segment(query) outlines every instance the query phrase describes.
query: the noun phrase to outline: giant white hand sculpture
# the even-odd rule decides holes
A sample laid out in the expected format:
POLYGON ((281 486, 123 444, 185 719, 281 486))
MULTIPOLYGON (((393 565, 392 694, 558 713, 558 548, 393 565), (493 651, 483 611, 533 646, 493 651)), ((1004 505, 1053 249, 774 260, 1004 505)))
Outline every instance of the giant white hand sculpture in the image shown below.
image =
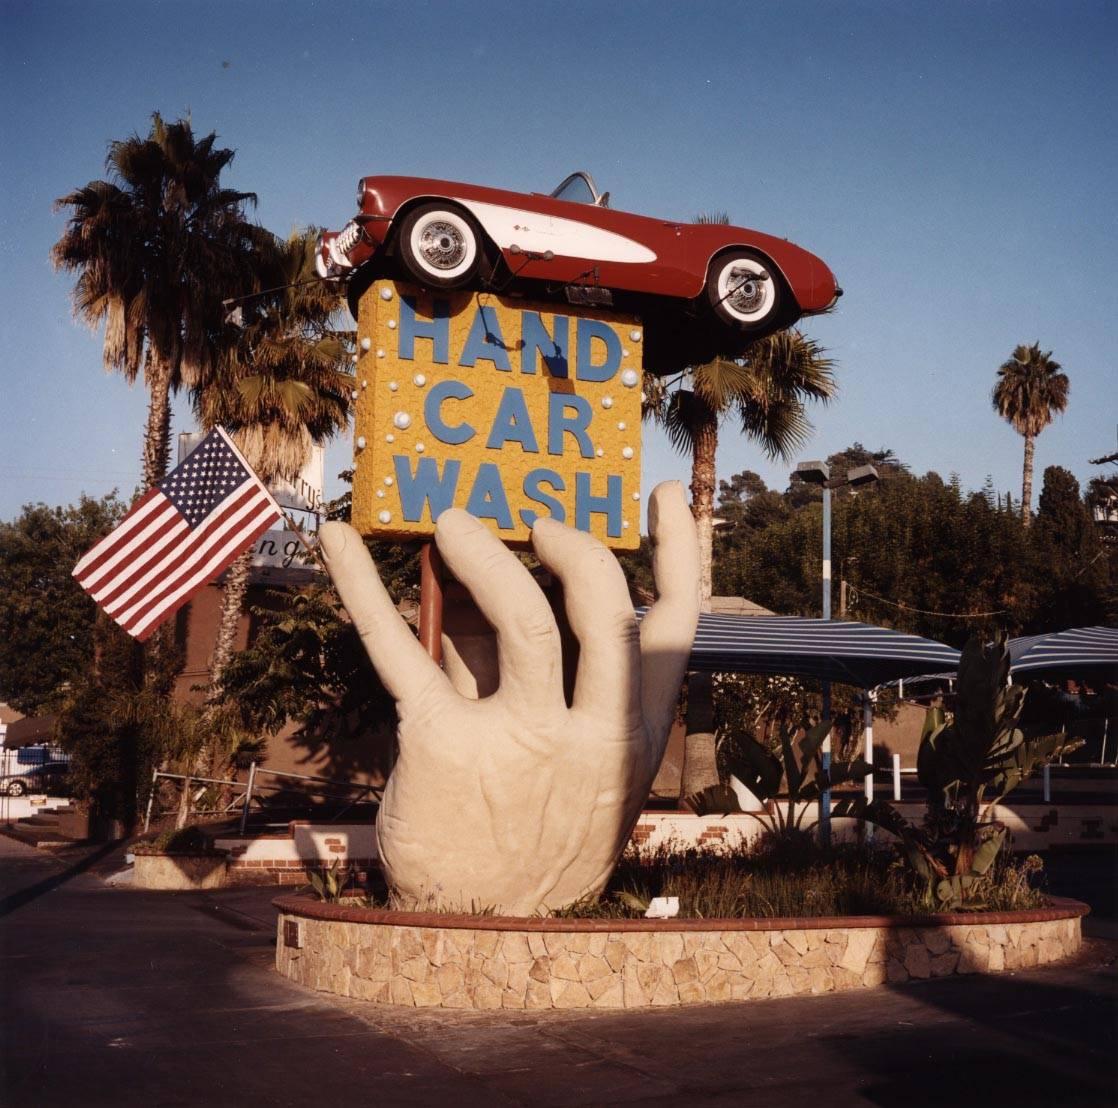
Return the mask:
POLYGON ((532 544, 541 563, 562 582, 569 624, 580 645, 572 703, 564 697, 560 633, 546 598, 523 564, 480 521, 460 510, 448 510, 437 519, 436 543, 447 568, 467 589, 496 634, 497 691, 478 700, 476 679, 449 642, 447 673, 434 663, 397 612, 358 533, 343 523, 325 523, 319 536, 329 571, 384 685, 399 703, 399 757, 387 784, 377 820, 377 841, 388 882, 399 905, 483 908, 520 916, 562 907, 603 888, 632 830, 664 752, 699 614, 699 557, 695 526, 679 482, 657 486, 648 505, 658 599, 638 628, 623 573, 613 555, 595 538, 545 518, 534 524, 532 544))

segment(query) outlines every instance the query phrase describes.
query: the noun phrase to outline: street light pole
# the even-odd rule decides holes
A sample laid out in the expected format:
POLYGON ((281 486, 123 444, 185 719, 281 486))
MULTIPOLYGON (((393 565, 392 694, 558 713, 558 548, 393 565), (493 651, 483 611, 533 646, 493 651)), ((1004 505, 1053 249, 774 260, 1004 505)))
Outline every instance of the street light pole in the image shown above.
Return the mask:
MULTIPOLYGON (((832 582, 831 577, 831 526, 832 500, 831 483, 828 478, 822 486, 823 502, 822 604, 823 620, 831 621, 832 582)), ((829 787, 820 793, 819 808, 820 838, 823 845, 829 845, 831 841, 831 795, 829 787)), ((832 763, 832 734, 833 728, 829 727, 821 749, 821 767, 824 778, 829 779, 832 763)), ((831 681, 825 678, 821 684, 822 717, 830 723, 832 714, 831 681)))
MULTIPOLYGON (((823 500, 822 612, 824 621, 831 620, 832 582, 831 533, 832 527, 832 489, 849 486, 855 488, 876 482, 879 478, 876 468, 870 464, 852 468, 844 477, 831 479, 828 463, 820 461, 798 463, 794 474, 807 482, 821 487, 823 500)), ((828 846, 831 841, 831 793, 829 787, 820 792, 819 805, 820 842, 828 846)), ((821 768, 824 779, 829 778, 832 762, 832 732, 830 728, 821 747, 821 768)), ((826 678, 821 681, 822 707, 822 718, 830 722, 832 709, 831 682, 826 678)))

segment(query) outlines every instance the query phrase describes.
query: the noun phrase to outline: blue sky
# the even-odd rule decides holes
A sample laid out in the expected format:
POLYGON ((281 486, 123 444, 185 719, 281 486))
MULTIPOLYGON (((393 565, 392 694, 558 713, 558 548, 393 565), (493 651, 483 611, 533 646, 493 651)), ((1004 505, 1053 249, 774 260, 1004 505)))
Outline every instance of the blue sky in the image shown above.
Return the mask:
MULTIPOLYGON (((237 154, 226 183, 260 194, 256 218, 278 233, 309 222, 338 228, 352 213, 354 182, 363 174, 401 172, 546 192, 573 168, 589 168, 617 208, 678 219, 724 209, 736 223, 789 237, 829 261, 847 292, 836 314, 805 326, 838 362, 838 400, 811 413, 817 430, 801 457, 821 457, 857 441, 892 448, 918 472, 958 473, 967 489, 993 484, 1020 495, 1021 440, 989 407, 995 369, 1021 341, 1051 349, 1071 378, 1070 408, 1037 440, 1036 469, 1062 464, 1084 481, 1097 471, 1087 460, 1116 447, 1118 323, 1116 74, 1118 6, 1107 2, 701 2, 427 3, 150 0, 106 3, 6 0, 0 9, 3 149, 0 219, 0 519, 13 519, 24 502, 68 503, 81 492, 131 491, 138 478, 145 395, 101 370, 99 337, 71 318, 69 276, 52 272, 47 254, 63 226, 52 200, 102 173, 107 142, 146 129, 153 109, 170 118, 189 112, 199 135, 214 130, 237 154)), ((755 468, 772 487, 785 488, 791 464, 770 461, 728 427, 719 452, 719 476, 755 468)), ((645 430, 644 488, 688 469, 657 432, 645 430)), ((327 457, 330 474, 346 465, 348 444, 337 444, 327 457)))

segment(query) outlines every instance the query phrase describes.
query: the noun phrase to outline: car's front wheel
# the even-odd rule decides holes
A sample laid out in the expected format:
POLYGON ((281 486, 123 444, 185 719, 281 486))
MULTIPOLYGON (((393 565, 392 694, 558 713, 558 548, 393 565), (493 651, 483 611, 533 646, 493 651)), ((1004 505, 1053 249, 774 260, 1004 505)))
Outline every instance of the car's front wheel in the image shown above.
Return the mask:
POLYGON ((448 289, 462 288, 470 284, 477 274, 483 258, 481 232, 471 217, 459 209, 444 204, 427 204, 416 208, 406 215, 398 231, 397 249, 402 267, 418 282, 429 287, 448 289))
POLYGON ((13 780, 8 783, 5 790, 8 796, 18 797, 23 795, 25 791, 25 786, 23 782, 18 780, 13 780))
POLYGON ((743 331, 761 330, 771 326, 780 308, 781 292, 780 278, 763 258, 749 251, 740 250, 715 258, 708 275, 707 292, 713 311, 721 320, 743 331))

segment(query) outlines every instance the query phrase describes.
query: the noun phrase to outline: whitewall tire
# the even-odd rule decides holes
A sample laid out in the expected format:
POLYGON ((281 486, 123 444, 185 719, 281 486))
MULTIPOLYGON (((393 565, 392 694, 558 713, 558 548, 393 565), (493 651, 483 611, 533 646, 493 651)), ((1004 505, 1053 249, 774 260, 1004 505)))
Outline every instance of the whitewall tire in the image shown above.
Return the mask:
POLYGON ((482 258, 480 232, 471 217, 455 208, 438 204, 430 204, 416 208, 405 217, 400 227, 397 246, 401 264, 414 279, 427 286, 439 288, 459 288, 469 284, 477 274, 482 258))
POLYGON ((750 331, 769 327, 780 306, 781 290, 780 278, 762 258, 747 251, 738 251, 715 259, 708 274, 707 291, 714 312, 723 321, 742 330, 750 331))

